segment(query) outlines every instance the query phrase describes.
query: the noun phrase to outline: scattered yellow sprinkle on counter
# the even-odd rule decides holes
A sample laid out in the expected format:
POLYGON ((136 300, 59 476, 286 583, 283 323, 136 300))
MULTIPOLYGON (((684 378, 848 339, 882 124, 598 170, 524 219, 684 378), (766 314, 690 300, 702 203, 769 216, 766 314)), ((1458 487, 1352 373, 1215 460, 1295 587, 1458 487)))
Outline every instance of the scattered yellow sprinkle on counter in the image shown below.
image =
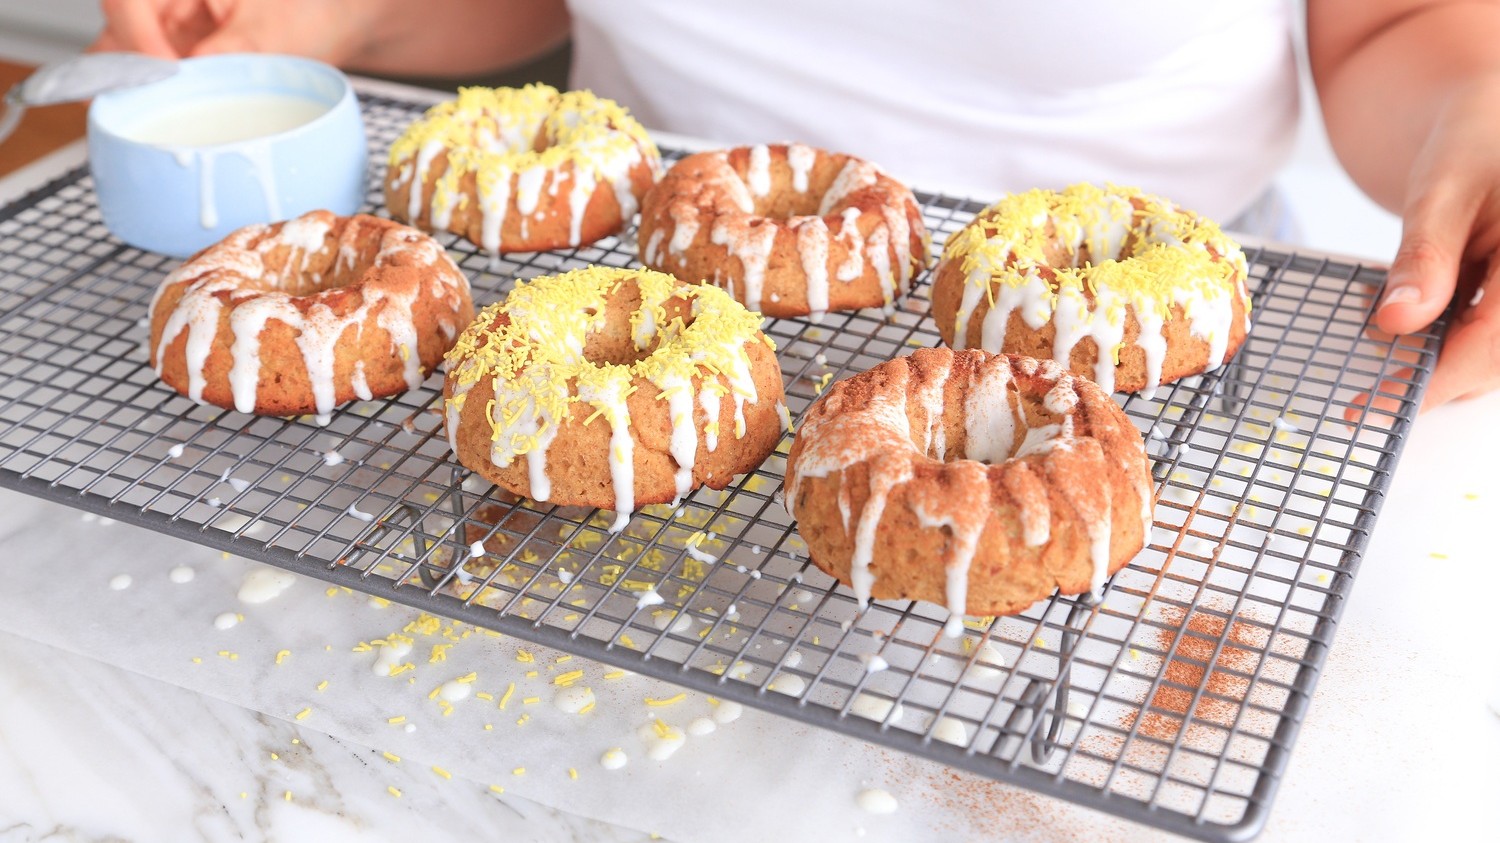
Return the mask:
POLYGON ((499 794, 503 794, 505 791, 504 787, 497 784, 492 784, 488 786, 490 791, 499 794))
POLYGON ((295 715, 294 719, 301 721, 307 719, 312 713, 312 708, 304 708, 295 715))
POLYGON ((439 663, 445 661, 447 651, 453 644, 433 644, 429 658, 429 663, 439 663))
POLYGON ((526 771, 524 767, 517 767, 512 770, 512 774, 515 776, 520 776, 524 775, 526 771))
POLYGON ((269 753, 270 759, 274 761, 275 760, 279 760, 279 754, 273 751, 269 753))
POLYGON ((657 707, 670 706, 686 699, 686 693, 680 693, 671 697, 659 699, 650 698, 650 697, 645 698, 645 702, 648 706, 657 707))
POLYGON ((576 768, 571 768, 571 767, 567 770, 569 778, 576 781, 579 777, 576 768))
POLYGON ((323 691, 327 688, 329 684, 329 680, 325 679, 318 683, 315 690, 323 691))
POLYGON ((386 723, 394 725, 404 723, 407 718, 403 715, 396 715, 398 716, 388 717, 386 723))
POLYGON ((387 787, 387 790, 390 795, 395 798, 400 798, 403 792, 394 786, 392 785, 387 787))
POLYGON ((603 678, 607 680, 613 680, 623 678, 628 674, 622 670, 613 670, 603 674, 603 678))
POLYGON ((448 771, 438 766, 433 765, 431 768, 432 772, 445 779, 452 780, 452 774, 448 771))
POLYGON ((514 694, 516 687, 514 682, 510 682, 508 685, 506 690, 499 700, 498 707, 502 710, 504 710, 507 704, 514 694))
POLYGON ((385 759, 392 763, 398 763, 402 760, 400 757, 388 751, 385 751, 381 753, 385 759))
POLYGON ((584 676, 584 670, 574 670, 557 675, 553 679, 553 684, 565 687, 570 686, 576 682, 584 676))
POLYGON ((285 659, 291 655, 291 650, 283 649, 276 653, 274 661, 277 666, 281 665, 285 660, 285 659))

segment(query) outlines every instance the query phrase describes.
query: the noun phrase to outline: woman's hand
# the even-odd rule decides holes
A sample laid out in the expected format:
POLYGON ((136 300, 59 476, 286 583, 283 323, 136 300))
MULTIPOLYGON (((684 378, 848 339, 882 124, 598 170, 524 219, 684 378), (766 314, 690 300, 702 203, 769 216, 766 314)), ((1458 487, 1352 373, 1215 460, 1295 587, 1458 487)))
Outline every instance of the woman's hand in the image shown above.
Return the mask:
POLYGON ((275 52, 306 56, 357 70, 397 75, 452 76, 486 73, 519 64, 553 50, 566 40, 571 23, 563 0, 102 0, 106 28, 91 49, 135 51, 171 59, 229 52, 275 52))
POLYGON ((1380 329, 1397 334, 1417 331, 1432 322, 1454 300, 1458 309, 1428 388, 1422 409, 1500 389, 1500 250, 1500 76, 1479 78, 1455 92, 1440 111, 1413 165, 1403 215, 1403 234, 1375 320, 1380 329))
POLYGON ((370 0, 160 0, 102 0, 106 28, 91 49, 133 51, 170 59, 230 52, 276 52, 307 56, 334 64, 344 64, 355 58, 365 46, 362 34, 371 23, 370 14, 386 4, 370 0))

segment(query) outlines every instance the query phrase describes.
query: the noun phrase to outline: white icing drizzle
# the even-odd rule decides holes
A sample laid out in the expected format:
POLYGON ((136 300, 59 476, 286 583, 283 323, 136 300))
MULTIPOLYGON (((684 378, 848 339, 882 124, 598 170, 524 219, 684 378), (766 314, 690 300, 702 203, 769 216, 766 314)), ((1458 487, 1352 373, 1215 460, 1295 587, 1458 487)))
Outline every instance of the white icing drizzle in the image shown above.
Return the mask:
POLYGON ((865 240, 857 223, 862 212, 857 208, 851 207, 843 210, 840 215, 842 222, 839 232, 839 240, 844 246, 847 252, 846 259, 836 270, 834 275, 839 281, 847 283, 859 278, 864 273, 864 262, 865 240))
POLYGON ((711 243, 726 247, 730 254, 740 261, 742 267, 741 278, 744 288, 741 298, 747 308, 753 311, 760 311, 765 275, 771 253, 774 247, 777 226, 769 224, 746 226, 739 224, 732 217, 722 216, 716 220, 711 232, 711 243))
POLYGON ((478 201, 481 212, 481 248, 492 254, 498 254, 500 247, 504 223, 511 200, 511 172, 506 169, 499 169, 490 174, 482 174, 476 179, 478 201))
POLYGON ((770 152, 768 147, 764 145, 751 146, 749 153, 749 164, 747 172, 746 182, 752 194, 756 196, 765 196, 770 192, 771 186, 770 163, 770 152))
POLYGON ((822 217, 801 217, 792 222, 797 238, 800 261, 807 281, 806 291, 811 321, 820 323, 829 305, 829 276, 828 269, 829 231, 822 217))
POLYGON ((675 492, 674 505, 691 491, 693 471, 698 445, 697 431, 693 411, 693 394, 691 382, 683 377, 664 378, 661 387, 667 398, 671 429, 668 451, 678 465, 675 477, 675 492))
POLYGON ((630 417, 622 387, 626 385, 619 380, 611 380, 601 389, 589 384, 578 384, 578 397, 603 409, 603 418, 610 424, 611 432, 608 458, 615 501, 616 516, 609 532, 619 532, 627 525, 635 507, 634 484, 634 440, 630 432, 630 417))
POLYGON ((801 193, 807 192, 809 185, 809 174, 816 160, 816 151, 812 148, 805 145, 793 143, 787 147, 787 158, 792 174, 792 184, 795 191, 801 193))
POLYGON ((859 189, 875 184, 877 180, 878 169, 871 163, 857 159, 850 158, 843 167, 822 199, 818 213, 821 217, 827 215, 850 194, 859 189))
POLYGON ((421 145, 415 160, 412 181, 412 186, 408 200, 407 219, 413 221, 419 220, 421 215, 423 189, 431 163, 445 148, 440 140, 429 140, 421 145))

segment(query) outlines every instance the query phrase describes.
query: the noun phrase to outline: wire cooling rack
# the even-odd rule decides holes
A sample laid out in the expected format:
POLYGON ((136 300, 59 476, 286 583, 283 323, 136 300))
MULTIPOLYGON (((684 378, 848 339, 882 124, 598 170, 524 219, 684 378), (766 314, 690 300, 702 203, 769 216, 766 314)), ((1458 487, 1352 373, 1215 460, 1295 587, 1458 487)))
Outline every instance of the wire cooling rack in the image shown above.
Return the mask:
MULTIPOLYGON (((927 604, 879 602, 860 612, 850 593, 813 568, 778 494, 791 435, 761 467, 722 492, 701 489, 676 508, 648 506, 619 534, 608 533, 609 514, 533 503, 493 489, 449 460, 438 405, 439 377, 407 395, 347 406, 321 429, 309 418, 255 417, 193 404, 158 383, 144 348, 149 297, 174 260, 121 245, 103 229, 86 170, 72 171, 0 212, 0 484, 619 666, 1204 840, 1248 839, 1262 827, 1436 352, 1443 327, 1393 341, 1366 333, 1383 271, 1269 248, 1250 252, 1255 326, 1232 366, 1123 403, 1146 437, 1161 491, 1150 546, 1112 579, 1101 601, 1055 597, 1014 618, 971 619, 958 639, 941 636, 945 611, 927 604), (1367 407, 1357 395, 1377 388, 1386 399, 1367 407)), ((888 315, 876 310, 766 323, 778 346, 790 411, 799 416, 827 384, 919 347, 936 345, 925 280, 888 315)), ((630 232, 586 248, 492 259, 445 235, 483 304, 500 298, 516 279, 592 264, 634 265, 630 232)), ((374 161, 423 104, 368 95, 363 101, 374 161)), ((982 207, 962 196, 918 193, 938 245, 982 207)), ((379 208, 377 171, 369 201, 379 208)))

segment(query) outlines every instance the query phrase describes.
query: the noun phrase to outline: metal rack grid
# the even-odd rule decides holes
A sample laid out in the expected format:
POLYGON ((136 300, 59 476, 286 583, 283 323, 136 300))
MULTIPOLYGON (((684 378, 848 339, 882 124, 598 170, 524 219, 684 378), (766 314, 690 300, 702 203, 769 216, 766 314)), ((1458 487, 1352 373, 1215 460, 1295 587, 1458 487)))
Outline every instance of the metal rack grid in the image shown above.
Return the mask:
MULTIPOLYGON (((1161 493, 1150 546, 1113 578, 1101 600, 1054 597, 1013 618, 970 619, 960 639, 940 635, 946 612, 932 605, 880 601, 864 609, 812 565, 778 497, 789 434, 765 464, 724 491, 699 490, 677 508, 645 507, 620 534, 607 533, 609 514, 518 500, 470 476, 447 457, 435 377, 416 392, 342 408, 325 428, 308 419, 256 417, 194 404, 159 384, 143 350, 149 296, 174 261, 119 244, 102 227, 86 171, 79 169, 0 210, 0 484, 619 666, 1204 840, 1248 839, 1262 827, 1445 327, 1393 340, 1366 333, 1382 270, 1270 249, 1251 250, 1255 327, 1233 364, 1123 404, 1146 435, 1161 493), (1384 399, 1368 406, 1356 396, 1373 389, 1384 399)), ((919 346, 936 345, 925 281, 889 315, 872 310, 766 324, 776 342, 794 420, 827 384, 919 346)), ((630 232, 585 248, 493 259, 444 236, 485 304, 518 279, 594 263, 634 264, 630 232)), ((422 106, 411 100, 364 97, 373 160, 422 106)), ((918 192, 938 245, 983 206, 964 197, 918 192)))

